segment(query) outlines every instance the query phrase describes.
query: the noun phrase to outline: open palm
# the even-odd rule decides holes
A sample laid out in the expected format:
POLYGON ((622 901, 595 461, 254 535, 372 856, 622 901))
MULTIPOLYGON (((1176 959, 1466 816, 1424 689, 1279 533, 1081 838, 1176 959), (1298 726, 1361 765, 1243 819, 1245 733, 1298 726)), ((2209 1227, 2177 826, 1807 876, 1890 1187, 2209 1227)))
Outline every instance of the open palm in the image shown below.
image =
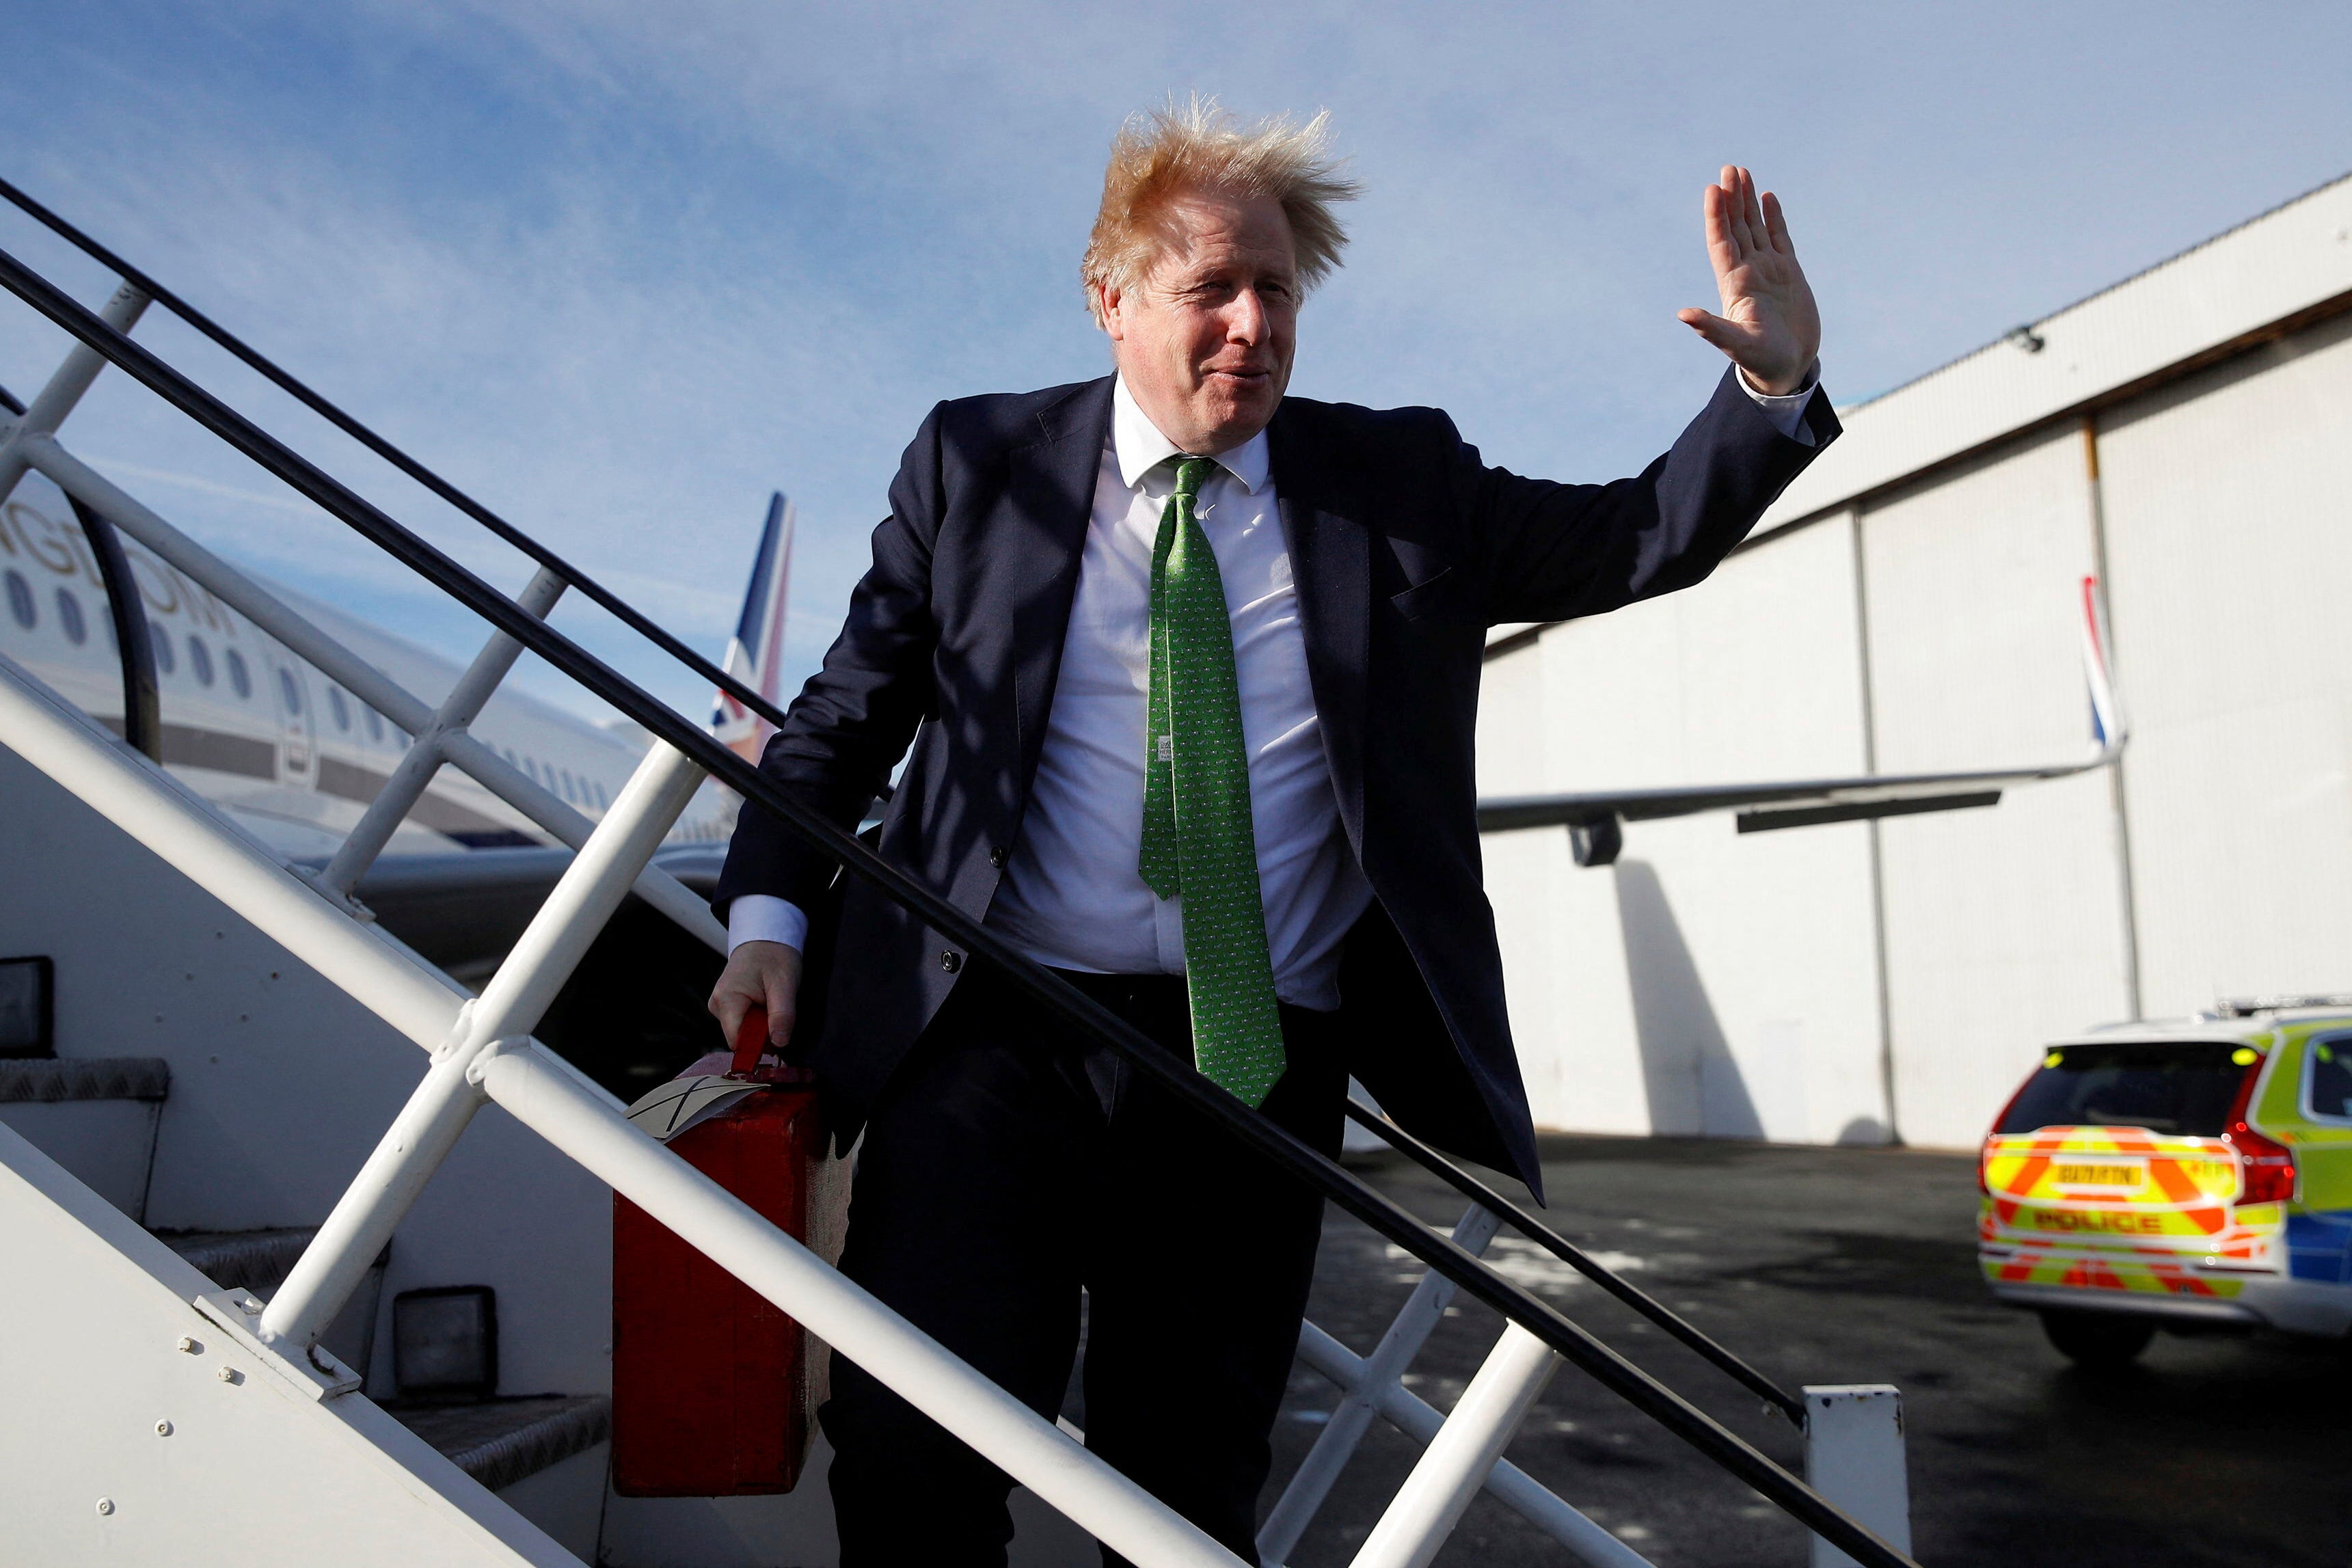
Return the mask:
POLYGON ((1817 357, 1821 333, 1818 309, 1794 250, 1778 198, 1770 193, 1759 194, 1751 173, 1744 167, 1726 165, 1718 182, 1704 189, 1705 226, 1709 256, 1718 289, 1720 314, 1686 307, 1676 315, 1738 364, 1759 391, 1778 395, 1792 392, 1804 382, 1817 357))

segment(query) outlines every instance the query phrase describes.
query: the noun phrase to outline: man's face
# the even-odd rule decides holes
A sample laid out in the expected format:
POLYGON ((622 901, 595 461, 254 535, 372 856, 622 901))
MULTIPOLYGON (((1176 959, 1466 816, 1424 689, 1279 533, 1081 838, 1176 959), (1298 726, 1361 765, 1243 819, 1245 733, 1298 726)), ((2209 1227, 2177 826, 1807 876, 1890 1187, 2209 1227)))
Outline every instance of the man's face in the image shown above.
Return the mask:
POLYGON ((1133 288, 1105 287, 1100 303, 1118 368, 1141 409, 1164 434, 1188 451, 1212 456, 1243 445, 1265 426, 1285 392, 1292 367, 1298 289, 1294 244, 1287 219, 1275 199, 1200 192, 1174 198, 1161 216, 1164 247, 1150 273, 1133 288))

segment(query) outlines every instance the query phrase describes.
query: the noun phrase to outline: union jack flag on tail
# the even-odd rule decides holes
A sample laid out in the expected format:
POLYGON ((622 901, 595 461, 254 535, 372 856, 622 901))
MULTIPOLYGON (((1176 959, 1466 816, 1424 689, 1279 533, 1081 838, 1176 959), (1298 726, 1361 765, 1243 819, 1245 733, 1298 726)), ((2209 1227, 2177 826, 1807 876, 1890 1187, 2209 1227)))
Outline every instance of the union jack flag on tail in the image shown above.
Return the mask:
MULTIPOLYGON (((779 701, 791 548, 796 510, 781 492, 772 495, 755 562, 737 626, 723 660, 726 671, 772 704, 779 701)), ((773 726, 723 690, 718 692, 709 728, 713 735, 748 761, 757 763, 773 726)))

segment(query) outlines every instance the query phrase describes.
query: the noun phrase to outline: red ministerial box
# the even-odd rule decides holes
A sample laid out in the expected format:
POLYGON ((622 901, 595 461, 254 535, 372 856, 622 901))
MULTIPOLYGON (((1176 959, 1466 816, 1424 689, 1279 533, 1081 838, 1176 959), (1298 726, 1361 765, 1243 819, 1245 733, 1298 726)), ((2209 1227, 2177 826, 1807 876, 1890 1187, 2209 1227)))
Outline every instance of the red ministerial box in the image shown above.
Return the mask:
MULTIPOLYGON (((797 1483, 813 1435, 814 1409, 824 1397, 825 1348, 793 1321, 618 1194, 614 1200, 613 1471, 614 1489, 624 1496, 722 1496, 787 1492, 797 1483)), ((758 1081, 783 1075, 768 1072, 727 1082, 715 1074, 690 1071, 667 1088, 683 1091, 695 1081, 721 1100, 668 1140, 668 1148, 786 1232, 830 1259, 836 1257, 845 1198, 845 1162, 831 1160, 814 1095, 805 1085, 758 1081)))

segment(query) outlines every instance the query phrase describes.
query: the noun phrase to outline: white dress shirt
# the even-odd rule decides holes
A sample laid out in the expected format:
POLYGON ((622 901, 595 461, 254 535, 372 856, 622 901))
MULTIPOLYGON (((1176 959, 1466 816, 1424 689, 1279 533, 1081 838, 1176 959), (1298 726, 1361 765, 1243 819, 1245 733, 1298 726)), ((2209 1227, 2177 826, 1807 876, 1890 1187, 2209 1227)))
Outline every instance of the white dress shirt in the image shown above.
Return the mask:
MULTIPOLYGON (((1149 666, 1148 623, 1150 558, 1181 449, 1148 420, 1121 379, 1115 386, 1111 428, 1106 440, 1048 725, 1018 841, 986 919, 1035 961, 1062 969, 1116 973, 1184 973, 1181 900, 1159 900, 1139 876, 1149 666)), ((1281 529, 1264 432, 1218 458, 1195 508, 1218 564, 1232 623, 1262 897, 1276 987, 1281 1000, 1320 1010, 1337 1007, 1339 942, 1372 897, 1342 831, 1312 693, 1287 548, 1281 529)), ((803 946, 807 919, 796 906, 769 895, 742 895, 730 906, 730 948, 758 939, 803 946)), ((1795 394, 1772 397, 1738 380, 1781 434, 1812 446, 1801 415, 1818 385, 1818 366, 1795 394)))

